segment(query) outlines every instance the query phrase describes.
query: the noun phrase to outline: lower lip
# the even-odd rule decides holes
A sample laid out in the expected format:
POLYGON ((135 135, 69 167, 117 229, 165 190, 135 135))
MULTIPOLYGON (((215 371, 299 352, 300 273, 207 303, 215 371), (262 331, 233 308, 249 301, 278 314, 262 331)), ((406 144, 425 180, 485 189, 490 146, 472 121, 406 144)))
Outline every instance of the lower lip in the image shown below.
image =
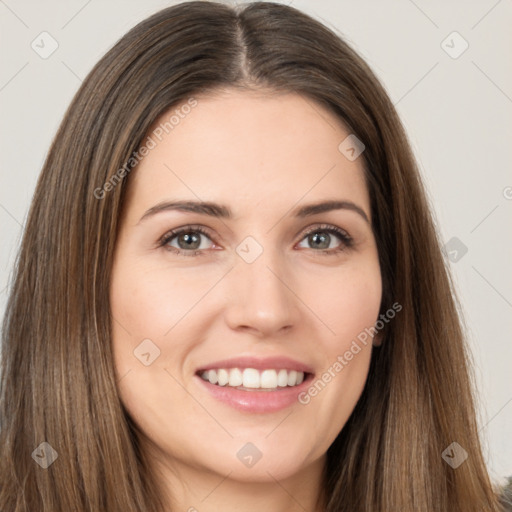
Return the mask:
POLYGON ((216 399, 244 412, 255 413, 266 413, 279 411, 298 403, 298 395, 309 387, 310 382, 313 378, 313 374, 308 374, 304 381, 300 385, 278 388, 274 391, 247 391, 227 386, 221 386, 210 383, 197 375, 195 376, 203 387, 208 392, 216 399))

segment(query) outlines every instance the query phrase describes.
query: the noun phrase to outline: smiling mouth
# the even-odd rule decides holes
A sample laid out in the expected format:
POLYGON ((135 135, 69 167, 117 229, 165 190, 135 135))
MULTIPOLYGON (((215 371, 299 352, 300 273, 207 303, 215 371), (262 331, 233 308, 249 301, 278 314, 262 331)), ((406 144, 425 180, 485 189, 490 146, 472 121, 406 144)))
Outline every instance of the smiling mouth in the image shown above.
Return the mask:
POLYGON ((283 369, 270 369, 258 370, 254 368, 220 368, 216 369, 202 370, 196 373, 200 377, 211 384, 222 387, 229 387, 247 391, 274 391, 300 385, 303 381, 309 377, 309 373, 300 371, 283 369))

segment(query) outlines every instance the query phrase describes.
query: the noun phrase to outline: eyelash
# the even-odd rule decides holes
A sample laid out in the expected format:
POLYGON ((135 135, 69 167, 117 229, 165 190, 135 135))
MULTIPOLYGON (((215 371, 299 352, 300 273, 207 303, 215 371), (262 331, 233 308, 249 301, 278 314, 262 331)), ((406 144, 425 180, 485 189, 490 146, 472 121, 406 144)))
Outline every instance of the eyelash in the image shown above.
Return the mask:
MULTIPOLYGON (((181 234, 200 233, 213 241, 208 231, 201 226, 189 225, 169 231, 160 238, 158 242, 158 247, 162 247, 175 253, 187 257, 204 255, 205 251, 204 249, 186 251, 175 247, 168 246, 169 242, 181 234)), ((302 234, 301 241, 313 233, 324 233, 333 234, 341 240, 340 246, 334 249, 312 250, 324 256, 332 256, 352 247, 353 245, 353 240, 344 230, 332 225, 323 224, 323 225, 313 227, 302 234)))

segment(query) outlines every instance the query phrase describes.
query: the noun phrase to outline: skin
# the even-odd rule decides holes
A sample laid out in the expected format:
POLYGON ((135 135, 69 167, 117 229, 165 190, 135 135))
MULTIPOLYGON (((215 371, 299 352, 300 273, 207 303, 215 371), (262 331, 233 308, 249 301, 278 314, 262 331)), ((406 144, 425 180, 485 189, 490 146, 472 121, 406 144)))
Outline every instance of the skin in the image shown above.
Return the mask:
POLYGON ((113 321, 113 346, 120 396, 126 409, 145 436, 143 445, 166 489, 169 501, 177 510, 222 511, 277 511, 316 510, 327 450, 345 424, 361 394, 368 372, 372 346, 371 339, 306 406, 298 402, 286 409, 270 413, 247 413, 230 407, 206 393, 194 375, 197 369, 208 362, 246 355, 267 356, 284 355, 312 365, 317 379, 349 349, 354 338, 377 321, 382 291, 377 248, 370 223, 353 210, 339 209, 300 219, 292 215, 294 207, 327 199, 351 200, 371 219, 369 195, 365 183, 362 157, 350 162, 337 148, 350 132, 327 110, 298 95, 243 92, 229 89, 197 99, 199 104, 152 149, 131 174, 118 237, 110 291, 113 321), (221 219, 189 212, 163 211, 140 220, 149 209, 162 202, 176 199, 212 201, 231 207, 234 219, 221 219), (193 253, 179 236, 163 247, 157 243, 168 230, 199 223, 209 231, 209 237, 199 234, 201 255, 189 256, 174 253, 169 246, 193 253), (344 247, 344 241, 317 228, 327 239, 327 248, 319 247, 304 234, 307 229, 325 224, 338 226, 354 240, 353 247, 344 247), (247 263, 235 250, 248 235, 254 238, 264 251, 253 263, 247 263), (151 339, 161 354, 147 367, 133 354, 143 339, 151 339), (261 451, 263 457, 249 469, 235 455, 249 441, 261 451), (326 253, 341 246, 342 251, 326 253))

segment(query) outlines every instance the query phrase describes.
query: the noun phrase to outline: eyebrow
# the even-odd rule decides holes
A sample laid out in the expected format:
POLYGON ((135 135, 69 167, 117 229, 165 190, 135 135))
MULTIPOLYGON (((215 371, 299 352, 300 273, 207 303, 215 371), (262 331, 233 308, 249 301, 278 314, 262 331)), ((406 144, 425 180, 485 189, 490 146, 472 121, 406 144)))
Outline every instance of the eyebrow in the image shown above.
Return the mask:
MULTIPOLYGON (((184 201, 167 201, 159 203, 146 211, 139 221, 140 222, 147 218, 162 212, 171 211, 176 211, 189 212, 213 217, 223 219, 231 219, 234 217, 232 211, 228 206, 212 202, 182 200, 184 201)), ((362 217, 368 223, 370 223, 367 214, 361 207, 350 201, 344 200, 328 200, 320 202, 308 204, 297 208, 292 211, 292 215, 301 218, 307 217, 335 210, 346 210, 353 211, 362 217)))

